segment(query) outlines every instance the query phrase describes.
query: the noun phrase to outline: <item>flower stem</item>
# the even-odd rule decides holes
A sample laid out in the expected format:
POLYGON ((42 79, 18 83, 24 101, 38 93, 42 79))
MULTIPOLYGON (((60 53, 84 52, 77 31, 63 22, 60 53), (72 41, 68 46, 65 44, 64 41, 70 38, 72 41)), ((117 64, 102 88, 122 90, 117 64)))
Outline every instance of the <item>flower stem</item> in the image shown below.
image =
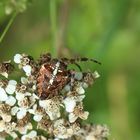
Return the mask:
POLYGON ((0 37, 0 44, 1 44, 5 36, 8 31, 14 20, 17 15, 17 12, 15 12, 12 16, 5 28, 1 36, 0 37))
POLYGON ((56 43, 56 38, 57 32, 56 17, 56 0, 50 0, 50 13, 51 27, 52 40, 53 52, 54 56, 57 56, 57 49, 56 46, 57 48, 56 43))

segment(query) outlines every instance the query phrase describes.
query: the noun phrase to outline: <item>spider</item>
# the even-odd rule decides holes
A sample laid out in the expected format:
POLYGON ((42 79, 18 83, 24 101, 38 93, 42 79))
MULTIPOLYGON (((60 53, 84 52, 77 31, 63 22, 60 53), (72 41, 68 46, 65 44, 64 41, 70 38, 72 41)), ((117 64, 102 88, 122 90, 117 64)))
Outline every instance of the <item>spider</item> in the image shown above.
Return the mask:
POLYGON ((74 59, 62 58, 58 59, 52 58, 50 53, 46 53, 48 54, 44 54, 40 60, 39 65, 41 65, 41 68, 40 66, 39 71, 37 77, 37 93, 40 98, 40 99, 44 99, 49 98, 55 95, 59 94, 59 93, 64 87, 66 85, 71 81, 71 78, 73 74, 73 71, 67 68, 69 64, 74 64, 82 71, 81 67, 77 64, 77 62, 84 61, 91 61, 100 64, 102 64, 96 60, 87 58, 78 58, 74 59))

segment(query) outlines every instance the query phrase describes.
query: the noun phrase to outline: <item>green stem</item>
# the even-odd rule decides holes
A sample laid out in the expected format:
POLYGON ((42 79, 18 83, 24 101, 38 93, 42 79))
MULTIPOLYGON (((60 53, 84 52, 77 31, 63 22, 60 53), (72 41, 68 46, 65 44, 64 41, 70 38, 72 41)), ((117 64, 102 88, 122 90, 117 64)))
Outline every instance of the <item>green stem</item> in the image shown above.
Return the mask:
POLYGON ((52 40, 53 52, 54 56, 57 56, 57 52, 56 39, 57 32, 56 17, 56 0, 50 0, 50 13, 51 27, 52 40))
POLYGON ((17 12, 15 12, 12 16, 8 23, 1 36, 0 37, 0 44, 1 44, 5 36, 13 22, 17 14, 17 12))

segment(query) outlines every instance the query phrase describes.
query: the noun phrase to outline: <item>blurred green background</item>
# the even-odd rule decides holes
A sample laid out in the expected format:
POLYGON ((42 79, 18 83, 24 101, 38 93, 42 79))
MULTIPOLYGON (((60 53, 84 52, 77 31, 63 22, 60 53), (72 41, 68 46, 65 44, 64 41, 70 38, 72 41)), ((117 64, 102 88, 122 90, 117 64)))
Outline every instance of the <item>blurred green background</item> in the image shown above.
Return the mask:
MULTIPOLYGON (((100 73, 101 77, 95 82, 94 86, 88 89, 85 101, 85 107, 90 113, 88 121, 97 124, 106 124, 109 126, 111 135, 109 139, 120 140, 140 140, 140 109, 139 105, 140 101, 140 61, 140 4, 140 0, 64 0, 33 0, 33 3, 28 7, 26 11, 17 15, 13 23, 0 45, 0 61, 11 59, 17 53, 26 53, 33 56, 34 58, 38 58, 41 53, 47 52, 51 52, 54 57, 84 57, 95 58, 103 63, 101 66, 90 62, 81 64, 83 71, 87 71, 89 69, 92 71, 96 70, 100 73)), ((7 16, 4 12, 4 7, 0 5, 0 34, 2 34, 12 15, 7 16)))

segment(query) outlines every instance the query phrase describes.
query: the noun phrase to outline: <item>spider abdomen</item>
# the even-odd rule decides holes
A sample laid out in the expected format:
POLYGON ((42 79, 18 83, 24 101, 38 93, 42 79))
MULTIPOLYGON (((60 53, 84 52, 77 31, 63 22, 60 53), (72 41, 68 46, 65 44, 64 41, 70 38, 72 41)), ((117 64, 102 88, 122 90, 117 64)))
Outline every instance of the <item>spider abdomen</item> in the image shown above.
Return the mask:
POLYGON ((49 61, 51 62, 42 65, 39 71, 37 79, 37 92, 39 93, 37 93, 41 99, 45 99, 46 98, 51 97, 59 93, 62 89, 70 80, 70 73, 65 66, 65 64, 59 61, 49 61))

